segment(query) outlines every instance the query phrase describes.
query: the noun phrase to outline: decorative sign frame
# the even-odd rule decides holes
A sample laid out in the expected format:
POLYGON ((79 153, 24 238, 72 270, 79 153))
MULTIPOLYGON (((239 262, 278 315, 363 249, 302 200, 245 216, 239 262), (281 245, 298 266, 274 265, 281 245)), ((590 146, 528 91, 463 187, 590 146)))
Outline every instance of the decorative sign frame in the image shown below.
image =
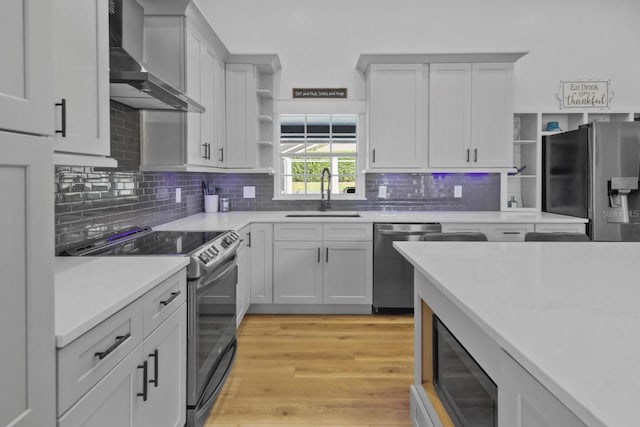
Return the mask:
POLYGON ((573 81, 560 81, 559 93, 555 95, 559 101, 561 109, 610 109, 610 103, 614 96, 614 92, 611 89, 611 84, 610 80, 577 80, 573 81))
POLYGON ((293 88, 292 93, 293 98, 347 98, 347 88, 293 88))

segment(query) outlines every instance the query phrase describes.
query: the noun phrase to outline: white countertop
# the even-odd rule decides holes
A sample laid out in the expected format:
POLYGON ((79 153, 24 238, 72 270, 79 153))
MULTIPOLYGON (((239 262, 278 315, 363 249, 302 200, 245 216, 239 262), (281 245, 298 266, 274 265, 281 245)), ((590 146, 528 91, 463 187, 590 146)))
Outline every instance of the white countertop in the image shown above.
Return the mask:
MULTIPOLYGON (((200 213, 184 218, 154 227, 155 230, 195 231, 224 230, 237 230, 253 222, 356 222, 390 222, 419 223, 430 222, 453 223, 586 223, 587 219, 540 212, 504 212, 494 211, 472 212, 450 211, 359 211, 360 217, 316 217, 296 218, 286 217, 287 214, 306 214, 313 213, 313 211, 232 211, 221 213, 200 213)), ((343 211, 333 210, 326 213, 333 214, 339 214, 343 211)))
POLYGON ((638 405, 640 393, 640 284, 638 280, 640 253, 640 243, 591 243, 555 242, 547 243, 397 242, 393 244, 421 272, 539 381, 588 425, 618 427, 638 426, 638 405))
POLYGON ((55 325, 56 347, 63 347, 124 307, 170 276, 188 265, 189 261, 188 257, 147 256, 126 257, 55 257, 55 325))

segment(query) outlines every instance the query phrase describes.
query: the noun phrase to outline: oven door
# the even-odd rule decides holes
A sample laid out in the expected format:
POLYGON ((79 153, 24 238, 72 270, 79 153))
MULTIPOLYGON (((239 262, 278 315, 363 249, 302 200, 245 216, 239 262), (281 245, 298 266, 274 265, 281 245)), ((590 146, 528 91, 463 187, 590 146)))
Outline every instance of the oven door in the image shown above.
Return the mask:
POLYGON ((203 391, 209 384, 225 353, 225 349, 232 343, 235 337, 236 325, 236 295, 237 273, 236 258, 234 254, 213 271, 198 279, 188 283, 188 309, 189 325, 187 359, 187 405, 193 407, 197 406, 202 397, 203 391))

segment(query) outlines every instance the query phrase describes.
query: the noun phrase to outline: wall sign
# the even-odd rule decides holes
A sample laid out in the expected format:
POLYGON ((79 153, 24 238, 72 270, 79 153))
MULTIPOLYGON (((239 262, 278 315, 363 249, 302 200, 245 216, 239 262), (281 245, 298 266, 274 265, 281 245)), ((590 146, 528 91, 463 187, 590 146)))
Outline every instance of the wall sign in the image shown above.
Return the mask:
POLYGON ((606 109, 610 108, 610 103, 613 98, 613 92, 610 87, 610 81, 606 80, 579 80, 575 81, 560 81, 560 93, 556 95, 560 102, 560 108, 565 109, 606 109))
POLYGON ((347 98, 347 88, 293 88, 293 98, 347 98))

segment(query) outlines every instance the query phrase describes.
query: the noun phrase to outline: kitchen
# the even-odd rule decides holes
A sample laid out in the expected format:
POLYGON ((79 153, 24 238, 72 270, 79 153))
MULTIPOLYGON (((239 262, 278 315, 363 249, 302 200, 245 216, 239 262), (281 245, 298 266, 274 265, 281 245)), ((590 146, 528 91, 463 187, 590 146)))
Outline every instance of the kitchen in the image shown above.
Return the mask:
MULTIPOLYGON (((22 60, 14 47, 3 45, 3 86, 0 104, 3 152, 11 154, 7 164, 34 166, 28 169, 8 167, 2 181, 25 183, 9 189, 8 199, 25 201, 8 204, 3 230, 2 269, 9 272, 6 283, 28 283, 24 274, 8 266, 24 265, 25 258, 41 260, 17 270, 29 271, 29 283, 36 283, 39 322, 52 326, 25 333, 37 350, 9 355, 8 360, 36 359, 27 366, 38 366, 48 419, 56 418, 49 394, 55 396, 55 355, 52 348, 38 347, 39 338, 53 346, 54 252, 75 243, 133 225, 157 226, 194 215, 219 221, 224 230, 251 223, 225 219, 225 213, 203 214, 202 180, 219 189, 220 198, 228 198, 232 216, 275 211, 302 211, 318 209, 319 195, 280 195, 284 186, 271 169, 281 166, 277 145, 262 144, 251 156, 252 168, 232 166, 228 170, 176 161, 192 133, 162 138, 163 127, 151 128, 145 124, 169 121, 172 113, 154 113, 141 122, 140 117, 148 114, 108 100, 108 86, 83 86, 87 75, 72 69, 79 51, 65 48, 88 30, 86 21, 74 19, 61 39, 49 35, 60 34, 63 17, 84 16, 92 10, 73 11, 74 2, 62 2, 49 14, 50 4, 13 1, 5 5, 2 40, 23 40, 18 17, 28 10, 34 30, 26 40, 34 43, 29 61, 22 60), (74 138, 74 123, 70 122, 66 141, 53 131, 62 131, 61 113, 65 107, 70 121, 78 115, 94 138, 74 138), (145 150, 150 134, 157 143, 173 138, 161 157, 145 150), (55 106, 70 88, 84 102, 55 106), (29 65, 27 97, 24 93, 24 64, 29 65), (255 197, 244 197, 245 187, 254 187, 255 197), (41 97, 40 102, 17 102, 30 96, 41 97), (165 158, 168 163, 157 167, 157 157, 165 158), (86 146, 78 151, 78 140, 86 146)), ((469 1, 437 6, 415 0, 392 5, 377 1, 375 7, 358 2, 306 5, 302 10, 284 2, 196 2, 223 44, 209 41, 222 57, 226 48, 241 70, 249 53, 260 71, 259 82, 271 85, 272 101, 262 102, 271 114, 355 114, 359 129, 367 129, 368 74, 356 65, 363 56, 399 54, 529 52, 513 63, 513 111, 521 117, 523 140, 539 143, 520 143, 521 155, 531 145, 537 149, 547 122, 556 122, 566 131, 594 116, 632 120, 639 114, 638 60, 635 52, 637 4, 629 1, 616 2, 617 8, 594 2, 542 3, 516 6, 503 0, 483 9, 469 1), (561 110, 556 98, 563 80, 611 80, 611 109, 561 110), (291 89, 303 87, 346 87, 347 99, 293 99, 291 89), (605 32, 567 31, 567 20, 579 22, 598 20, 605 32), (525 135, 530 122, 534 122, 532 135, 525 135)), ((448 222, 449 231, 466 222, 489 232, 488 223, 506 224, 521 215, 519 224, 540 225, 541 193, 527 201, 526 181, 539 190, 541 175, 511 179, 504 169, 487 167, 463 171, 464 167, 430 169, 423 166, 373 167, 373 154, 363 145, 358 167, 369 171, 354 178, 358 198, 332 194, 332 211, 362 211, 362 222, 448 222), (521 188, 517 201, 523 211, 509 210, 510 188, 521 188), (396 212, 409 211, 403 220, 396 212), (443 210, 453 216, 437 216, 443 210)), ((261 122, 259 130, 275 138, 279 126, 261 122)), ((217 145, 226 140, 200 123, 199 132, 209 133, 217 145)), ((258 223, 292 222, 266 213, 258 223)), ((7 326, 21 313, 3 306, 7 326)), ((379 163, 392 158, 393 149, 383 156, 384 146, 376 146, 379 163)), ((310 240, 330 248, 334 241, 320 236, 310 240)), ((183 1, 172 3, 182 13, 193 6, 183 1)), ((164 2, 140 1, 145 8, 162 7, 164 2)), ((205 147, 207 157, 222 159, 216 149, 205 147)), ((232 108, 212 104, 209 113, 232 108)), ((408 127, 391 129, 406 138, 408 127)), ((101 51, 100 64, 108 63, 108 53, 101 51)), ((395 86, 401 95, 412 91, 405 86, 395 86)), ((96 68, 105 84, 106 67, 96 68)), ((427 138, 421 127, 412 138, 427 138)), ((20 300, 20 291, 15 294, 4 302, 20 300)), ((198 29, 211 41, 210 29, 198 29)), ((3 330, 3 336, 21 339, 11 332, 3 330)), ((507 132, 514 148, 511 122, 507 132)), ((366 131, 357 143, 367 144, 366 131)), ((106 1, 95 5, 107 12, 106 1)), ((392 114, 389 108, 376 111, 381 114, 392 114)), ((425 68, 415 71, 426 78, 425 68)), ((198 126, 189 121, 188 130, 198 126)))

